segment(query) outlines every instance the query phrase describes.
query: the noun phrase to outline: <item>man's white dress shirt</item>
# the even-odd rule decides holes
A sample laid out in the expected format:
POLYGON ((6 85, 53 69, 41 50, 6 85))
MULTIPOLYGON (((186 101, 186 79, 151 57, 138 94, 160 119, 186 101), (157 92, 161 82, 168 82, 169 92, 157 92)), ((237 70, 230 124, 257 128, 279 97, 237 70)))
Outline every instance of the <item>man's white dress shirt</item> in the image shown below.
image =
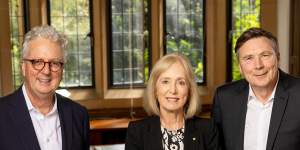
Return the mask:
POLYGON ((29 111, 34 128, 41 150, 62 150, 62 144, 61 129, 58 111, 57 108, 57 99, 55 95, 55 102, 52 109, 47 115, 43 115, 40 111, 33 106, 26 92, 25 85, 23 85, 22 89, 25 99, 27 107, 29 111))
POLYGON ((249 86, 249 93, 247 106, 247 110, 245 123, 244 140, 244 150, 266 150, 270 122, 272 111, 275 93, 278 81, 277 82, 272 92, 272 93, 268 99, 264 104, 260 101, 258 99, 255 95, 250 85, 249 86))

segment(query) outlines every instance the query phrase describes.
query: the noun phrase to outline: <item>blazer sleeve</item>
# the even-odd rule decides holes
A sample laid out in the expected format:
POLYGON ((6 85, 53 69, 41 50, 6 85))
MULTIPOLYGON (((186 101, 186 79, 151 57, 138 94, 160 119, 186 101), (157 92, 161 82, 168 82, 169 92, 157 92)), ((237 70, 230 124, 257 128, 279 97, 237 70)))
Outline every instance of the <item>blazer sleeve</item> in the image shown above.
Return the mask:
POLYGON ((217 129, 216 125, 213 120, 210 120, 209 122, 209 126, 207 131, 205 141, 207 150, 220 150, 222 149, 220 144, 220 140, 218 128, 217 129))
POLYGON ((218 127, 221 123, 221 113, 220 102, 219 93, 219 89, 216 89, 213 100, 213 104, 211 116, 214 121, 218 127))
POLYGON ((139 126, 134 122, 130 122, 127 130, 126 141, 125 146, 125 150, 143 150, 143 144, 141 134, 139 128, 143 128, 139 126))
POLYGON ((215 92, 214 98, 213 101, 212 111, 211 116, 213 124, 216 128, 217 132, 218 130, 218 136, 219 144, 223 150, 225 146, 224 139, 222 129, 222 119, 221 112, 220 95, 220 90, 218 87, 215 92))
POLYGON ((90 148, 89 140, 90 134, 90 128, 89 119, 88 112, 85 108, 84 114, 83 123, 84 132, 83 130, 83 146, 85 150, 89 150, 90 148))

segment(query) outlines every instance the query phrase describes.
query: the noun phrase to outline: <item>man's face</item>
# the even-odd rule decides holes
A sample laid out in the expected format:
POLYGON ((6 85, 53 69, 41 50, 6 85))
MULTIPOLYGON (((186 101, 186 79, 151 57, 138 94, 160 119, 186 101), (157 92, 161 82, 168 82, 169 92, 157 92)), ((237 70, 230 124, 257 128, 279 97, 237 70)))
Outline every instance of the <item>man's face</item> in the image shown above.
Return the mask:
MULTIPOLYGON (((63 67, 55 72, 51 71, 49 63, 46 63, 44 67, 40 70, 37 70, 30 61, 23 61, 22 66, 22 73, 24 77, 24 81, 26 86, 27 91, 29 95, 34 95, 40 97, 52 95, 55 91, 59 85, 60 82, 62 78, 63 67)), ((59 44, 44 38, 38 38, 33 40, 28 43, 28 51, 24 59, 30 60, 34 59, 38 59, 42 60, 46 62, 58 62, 58 61, 62 62, 64 58, 63 56, 63 52, 59 44)))
POLYGON ((272 44, 270 40, 264 37, 260 37, 252 39, 249 40, 240 47, 239 52, 239 68, 241 73, 246 79, 250 84, 252 88, 274 88, 275 84, 276 84, 278 71, 278 58, 274 50, 273 49, 272 44))

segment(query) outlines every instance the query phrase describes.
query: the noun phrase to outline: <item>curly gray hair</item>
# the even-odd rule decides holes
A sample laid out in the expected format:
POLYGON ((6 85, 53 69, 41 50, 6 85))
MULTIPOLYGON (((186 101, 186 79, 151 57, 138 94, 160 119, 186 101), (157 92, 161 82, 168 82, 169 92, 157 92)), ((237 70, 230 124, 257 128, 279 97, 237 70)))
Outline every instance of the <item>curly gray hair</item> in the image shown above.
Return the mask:
POLYGON ((25 38, 23 43, 22 56, 23 58, 27 55, 28 51, 28 46, 29 42, 35 39, 40 37, 51 40, 51 41, 56 42, 59 44, 63 51, 64 57, 65 59, 66 57, 66 53, 65 49, 67 45, 68 42, 66 36, 63 34, 57 31, 54 27, 47 25, 41 25, 43 26, 39 26, 32 28, 32 30, 27 33, 26 32, 25 38))

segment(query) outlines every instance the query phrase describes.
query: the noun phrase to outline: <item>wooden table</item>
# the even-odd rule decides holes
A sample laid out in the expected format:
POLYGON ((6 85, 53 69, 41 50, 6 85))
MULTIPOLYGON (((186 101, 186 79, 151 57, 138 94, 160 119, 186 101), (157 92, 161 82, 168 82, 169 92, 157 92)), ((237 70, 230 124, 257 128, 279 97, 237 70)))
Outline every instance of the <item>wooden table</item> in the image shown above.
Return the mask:
POLYGON ((111 119, 91 120, 90 123, 90 144, 93 145, 99 145, 114 144, 118 144, 125 143, 126 133, 129 122, 137 119, 123 118, 121 119, 111 119))
POLYGON ((132 119, 126 118, 122 118, 120 119, 107 119, 95 120, 91 120, 90 123, 90 130, 111 130, 116 129, 127 128, 130 121, 134 120, 132 119))

